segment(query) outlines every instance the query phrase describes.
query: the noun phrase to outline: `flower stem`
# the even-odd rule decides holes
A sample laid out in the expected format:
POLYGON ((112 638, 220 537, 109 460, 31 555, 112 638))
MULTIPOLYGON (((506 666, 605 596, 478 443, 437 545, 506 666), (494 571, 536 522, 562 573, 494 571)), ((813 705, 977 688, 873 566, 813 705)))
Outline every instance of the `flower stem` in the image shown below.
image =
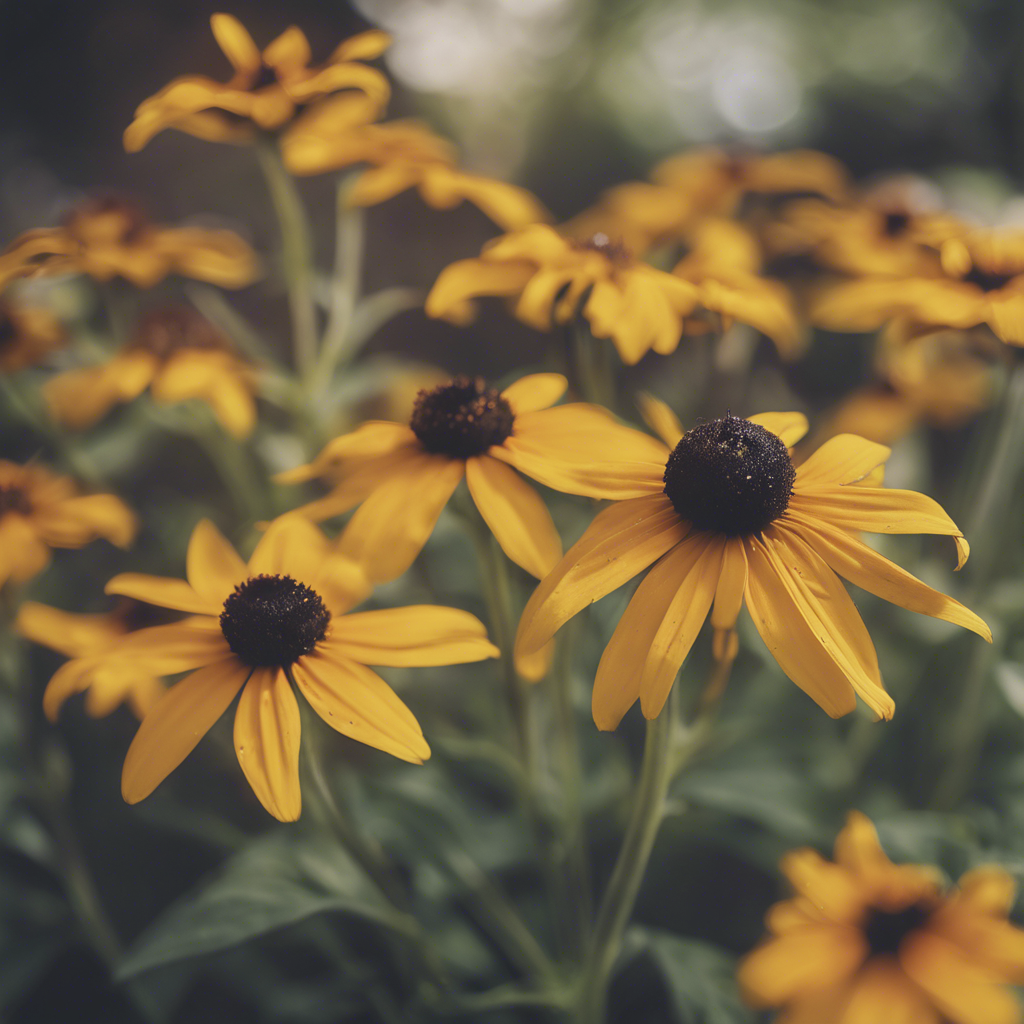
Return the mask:
POLYGON ((672 772, 672 746, 674 727, 674 687, 669 703, 656 718, 647 721, 645 743, 640 776, 634 796, 631 815, 614 870, 601 903, 593 936, 584 960, 576 1019, 581 1024, 599 1024, 604 1018, 606 993, 614 963, 619 953, 623 933, 631 915, 664 813, 665 799, 672 772))
POLYGON ((586 323, 580 316, 567 326, 570 374, 575 389, 581 394, 585 401, 601 405, 614 411, 616 404, 616 390, 611 345, 608 340, 595 338, 586 323))
POLYGON ((283 271, 288 292, 292 323, 295 365, 305 393, 311 387, 316 366, 318 341, 316 311, 313 292, 313 267, 312 237, 306 212, 294 180, 285 167, 276 142, 269 138, 261 140, 255 148, 277 218, 281 235, 283 271))

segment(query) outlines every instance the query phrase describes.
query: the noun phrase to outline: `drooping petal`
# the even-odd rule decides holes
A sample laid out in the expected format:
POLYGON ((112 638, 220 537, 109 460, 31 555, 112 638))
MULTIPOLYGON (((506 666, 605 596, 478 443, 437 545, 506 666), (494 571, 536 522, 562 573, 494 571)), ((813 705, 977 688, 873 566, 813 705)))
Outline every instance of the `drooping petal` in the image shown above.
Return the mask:
POLYGON ((332 621, 329 635, 322 645, 325 650, 334 650, 344 658, 371 665, 388 666, 429 666, 467 663, 499 656, 500 652, 487 638, 486 628, 475 616, 459 609, 428 605, 368 611, 341 616, 332 621))
POLYGON ((349 659, 319 649, 314 655, 299 659, 291 668, 298 687, 318 715, 335 730, 357 741, 376 748, 408 762, 421 763, 431 755, 416 718, 383 679, 367 667, 349 659))
POLYGON ((97 658, 76 658, 67 662, 58 669, 51 678, 44 692, 42 704, 45 715, 50 722, 56 722, 61 708, 67 699, 88 687, 91 674, 97 663, 97 658))
POLYGON ((731 630, 735 625, 742 606, 746 585, 748 568, 744 544, 739 538, 730 538, 724 546, 721 569, 714 597, 714 604, 711 615, 712 626, 717 630, 731 630))
POLYGON ((350 433, 335 438, 326 445, 312 463, 277 474, 273 479, 276 483, 287 484, 303 482, 325 474, 331 470, 344 468, 349 460, 390 454, 400 446, 415 441, 415 437, 407 425, 385 421, 369 421, 350 433))
POLYGON ((301 724, 297 701, 283 669, 276 667, 255 668, 239 699, 234 724, 234 746, 240 765, 255 794, 267 811, 281 821, 296 821, 301 814, 301 796, 298 768, 301 724))
POLYGON ((442 318, 465 305, 467 300, 486 295, 510 296, 519 294, 534 273, 533 265, 525 261, 513 263, 495 263, 479 259, 466 259, 451 264, 442 271, 425 300, 425 312, 429 317, 442 318))
POLYGON ((76 657, 94 652, 107 646, 125 631, 122 626, 108 614, 97 614, 91 615, 71 613, 32 601, 25 601, 19 606, 15 626, 18 633, 34 642, 45 645, 70 657, 76 657))
POLYGON ((806 416, 797 412, 767 412, 745 417, 750 422, 756 423, 772 433, 776 434, 788 447, 793 447, 808 431, 808 422, 806 416))
POLYGON ((823 519, 810 517, 800 513, 793 513, 790 517, 808 539, 813 538, 814 547, 836 573, 867 592, 912 611, 927 615, 962 626, 992 642, 991 630, 981 618, 954 599, 930 587, 874 550, 854 535, 833 526, 823 519))
POLYGON ((200 594, 183 580, 153 576, 137 573, 122 573, 108 581, 104 589, 105 593, 126 596, 149 604, 181 611, 200 614, 219 615, 224 598, 218 601, 200 594))
POLYGON ((171 687, 143 720, 128 750, 122 774, 122 793, 125 800, 133 804, 148 796, 185 758, 226 710, 250 674, 251 668, 233 656, 201 668, 171 687))
POLYGON ((554 373, 540 373, 526 376, 515 382, 501 392, 502 397, 507 401, 515 415, 546 409, 559 400, 568 388, 568 381, 563 375, 554 373))
POLYGON ((674 449, 683 436, 684 431, 678 418, 667 404, 647 393, 641 393, 637 395, 637 404, 644 420, 662 439, 668 447, 674 449))
POLYGON ((229 655, 230 651, 216 618, 203 616, 183 620, 177 623, 140 629, 125 635, 109 652, 111 659, 118 662, 133 658, 151 674, 168 675, 221 661, 229 655))
POLYGON ((542 581, 529 600, 520 622, 516 640, 517 656, 538 650, 570 618, 585 607, 614 590, 646 568, 683 539, 689 530, 689 523, 682 521, 664 493, 618 502, 599 514, 580 540, 542 581))
POLYGON ((853 434, 841 434, 831 438, 818 448, 797 469, 797 488, 849 484, 862 480, 878 467, 884 464, 891 454, 891 449, 853 434))
POLYGON ((193 590, 212 606, 221 606, 236 586, 250 575, 245 563, 231 545, 210 520, 202 519, 195 526, 186 552, 186 577, 193 590))
POLYGON ((893 960, 887 957, 876 957, 868 963, 856 978, 846 1010, 837 1024, 920 1024, 941 1024, 940 1015, 919 987, 910 980, 893 960))
POLYGON ((539 579, 552 569, 562 555, 560 537, 543 500, 521 476, 502 462, 484 455, 468 459, 466 463, 466 482, 478 510, 507 556, 518 565, 539 579))
POLYGON ((39 533, 51 546, 66 547, 78 547, 97 537, 103 537, 119 547, 128 547, 138 530, 138 518, 119 498, 109 494, 96 494, 69 498, 54 506, 36 511, 32 518, 39 533))

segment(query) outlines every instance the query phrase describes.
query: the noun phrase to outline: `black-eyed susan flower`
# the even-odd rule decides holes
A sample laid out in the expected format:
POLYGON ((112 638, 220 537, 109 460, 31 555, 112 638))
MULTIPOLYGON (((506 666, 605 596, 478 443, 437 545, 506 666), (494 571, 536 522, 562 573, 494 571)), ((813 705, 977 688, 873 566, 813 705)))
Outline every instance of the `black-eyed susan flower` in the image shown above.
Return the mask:
POLYGON ((344 96, 318 103, 296 121, 281 140, 284 163, 296 175, 319 174, 359 164, 369 165, 353 184, 347 200, 354 206, 373 206, 415 186, 425 203, 437 209, 450 209, 467 200, 475 205, 506 231, 550 219, 548 212, 527 190, 499 180, 462 171, 457 166, 455 148, 419 121, 405 120, 380 124, 352 123, 351 100, 344 96))
POLYGON ((833 717, 852 711, 858 694, 877 716, 890 718, 895 706, 883 687, 872 640, 838 575, 869 592, 904 607, 964 626, 991 640, 983 620, 951 598, 933 590, 859 540, 858 532, 944 534, 955 538, 961 566, 970 550, 957 527, 936 502, 917 492, 876 487, 890 450, 849 434, 833 438, 795 468, 788 450, 807 430, 807 420, 799 413, 764 413, 745 419, 733 416, 702 423, 685 433, 666 406, 652 401, 649 417, 668 445, 658 459, 628 467, 608 466, 603 473, 620 488, 621 500, 599 514, 580 540, 544 579, 529 600, 519 626, 515 651, 523 657, 545 644, 570 617, 649 567, 601 658, 593 693, 593 714, 599 729, 613 729, 638 697, 646 718, 660 713, 677 674, 710 611, 717 649, 724 650, 744 602, 764 641, 787 675, 833 717))
POLYGON ((306 518, 290 515, 272 522, 246 564, 208 520, 197 524, 186 555, 187 581, 134 574, 116 576, 106 590, 191 614, 183 622, 136 631, 122 640, 114 656, 122 660, 138 659, 144 668, 165 674, 190 672, 170 688, 145 717, 129 749, 122 774, 122 794, 130 804, 144 799, 180 764, 240 693, 234 724, 234 745, 242 770, 264 808, 281 821, 297 820, 301 810, 298 766, 300 723, 296 687, 325 723, 345 735, 410 762, 422 763, 431 753, 415 717, 382 678, 366 666, 445 666, 498 656, 481 623, 471 614, 447 607, 417 606, 347 614, 370 591, 366 576, 356 564, 336 554, 323 534, 306 518))
POLYGON ((1016 889, 1011 876, 997 866, 983 866, 965 873, 954 889, 946 889, 937 870, 929 866, 892 863, 883 851, 871 820, 855 810, 837 838, 833 862, 806 848, 789 852, 780 866, 797 895, 772 907, 766 918, 770 937, 740 963, 738 979, 745 998, 756 1007, 783 1007, 778 1021, 793 1024, 1019 1024, 1023 1013, 1009 986, 1024 983, 1024 933, 1007 920, 1016 889))
POLYGON ((584 239, 569 238, 545 224, 534 224, 489 242, 479 258, 458 261, 444 269, 426 299, 427 315, 465 322, 473 315, 472 299, 486 295, 513 299, 515 316, 539 330, 551 330, 555 324, 569 324, 581 311, 596 337, 611 337, 624 363, 635 364, 650 350, 666 355, 676 349, 682 334, 684 319, 699 307, 699 290, 690 282, 656 268, 636 258, 628 249, 603 233, 584 239))
POLYGON ((363 564, 375 581, 392 580, 407 569, 426 543, 445 505, 464 477, 478 510, 509 559, 540 579, 561 556, 561 542, 544 501, 518 472, 558 490, 600 498, 619 496, 615 483, 588 473, 588 465, 602 459, 630 460, 657 457, 658 443, 638 431, 620 425, 603 409, 582 403, 552 407, 567 389, 566 379, 557 373, 526 376, 499 393, 480 378, 458 377, 447 384, 419 394, 409 425, 374 420, 328 443, 313 463, 279 475, 279 482, 297 482, 324 475, 337 483, 330 494, 297 510, 319 522, 360 505, 339 540, 339 550, 363 564))
POLYGON ((141 720, 164 692, 164 686, 156 673, 147 673, 143 665, 135 661, 129 663, 114 661, 107 657, 122 637, 133 630, 166 618, 147 606, 131 600, 124 600, 111 612, 103 614, 76 614, 31 601, 25 602, 19 607, 14 626, 22 636, 65 655, 70 659, 51 677, 43 696, 43 709, 50 721, 55 721, 66 699, 85 690, 85 708, 90 717, 103 717, 111 713, 122 703, 127 703, 136 716, 141 720))
POLYGON ((77 548, 101 537, 121 547, 128 547, 137 531, 137 518, 120 499, 110 494, 82 495, 71 478, 56 475, 40 464, 21 465, 0 459, 0 587, 9 580, 19 583, 26 581, 41 571, 49 564, 52 548, 77 548))
POLYGON ((385 32, 370 30, 343 41, 323 65, 311 67, 312 53, 306 36, 295 25, 288 28, 261 52, 241 23, 229 14, 218 13, 211 16, 211 30, 235 72, 226 84, 198 75, 179 76, 137 108, 134 120, 124 133, 124 148, 131 153, 142 149, 154 135, 169 127, 209 141, 244 142, 252 140, 257 130, 274 131, 289 122, 301 107, 341 90, 356 90, 372 119, 386 106, 391 89, 383 73, 361 62, 379 57, 391 41, 385 32))
POLYGON ((31 230, 16 238, 0 256, 0 289, 17 277, 82 273, 102 282, 121 276, 139 288, 150 288, 172 273, 230 288, 244 287, 256 278, 259 268, 254 252, 237 234, 227 229, 165 228, 151 223, 140 206, 119 198, 105 197, 87 201, 73 210, 61 227, 31 230))
POLYGON ((0 372, 11 373, 40 363, 56 348, 66 341, 66 332, 58 319, 46 309, 25 306, 3 299, 0 303, 0 372))
POLYGON ((52 378, 44 385, 43 394, 54 419, 73 428, 84 429, 99 421, 114 405, 134 400, 149 387, 153 401, 169 405, 196 398, 208 404, 223 427, 233 435, 242 439, 250 434, 257 420, 254 396, 255 374, 253 368, 236 355, 228 338, 204 317, 185 306, 152 309, 140 319, 128 343, 104 365, 69 370, 52 378))

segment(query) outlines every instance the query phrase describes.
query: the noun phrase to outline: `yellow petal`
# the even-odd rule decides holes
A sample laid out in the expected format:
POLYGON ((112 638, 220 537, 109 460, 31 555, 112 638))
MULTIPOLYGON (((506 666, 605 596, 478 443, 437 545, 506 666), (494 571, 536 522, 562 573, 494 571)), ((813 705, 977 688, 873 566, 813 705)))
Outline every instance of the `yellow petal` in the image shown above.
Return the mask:
POLYGON ((340 657, 365 664, 385 666, 430 666, 467 663, 499 656, 499 650, 488 641, 485 627, 476 617, 462 610, 440 606, 421 605, 349 614, 332 620, 329 635, 323 646, 325 650, 336 651, 340 657))
POLYGON ((134 631, 126 635, 110 648, 108 654, 113 664, 124 664, 131 660, 151 674, 168 675, 221 661, 230 654, 230 650, 215 618, 203 616, 168 625, 151 627, 134 631))
POLYGON ((1016 884, 1013 877, 1002 868, 994 865, 983 865, 964 874, 958 881, 959 898, 966 904, 979 913, 1000 917, 1008 915, 1013 906, 1016 895, 1016 884))
POLYGON ((233 655, 227 659, 203 667, 169 688, 142 722, 128 750, 122 774, 122 795, 127 802, 133 804, 145 798, 182 762, 225 711, 252 670, 233 655))
POLYGON ((56 722, 61 708, 68 698, 88 687, 91 675, 97 664, 96 658, 79 658, 68 661, 58 669, 50 679, 44 692, 42 704, 45 715, 50 722, 56 722))
POLYGON ((662 493, 617 503, 599 514, 580 540, 542 581, 529 600, 520 622, 516 640, 517 656, 532 653, 544 645, 565 622, 585 607, 614 590, 645 569, 683 539, 689 528, 662 493))
POLYGON ((285 484, 302 482, 332 472, 345 470, 353 461, 391 454, 401 447, 419 443, 407 425, 385 421, 368 421, 350 433, 335 438, 326 445, 312 463, 278 474, 274 478, 275 482, 285 484))
POLYGON ((103 537, 119 547, 128 547, 138 530, 138 517, 119 499, 107 493, 69 498, 52 507, 39 510, 34 514, 33 519, 39 533, 51 546, 68 547, 77 547, 97 537, 103 537))
POLYGON ((251 434, 256 425, 257 413, 255 401, 249 388, 236 374, 224 373, 213 391, 205 397, 222 427, 236 439, 243 440, 251 434))
POLYGON ((791 513, 790 517, 803 533, 812 535, 816 549, 835 572, 863 590, 912 611, 961 625, 992 643, 991 630, 980 617, 952 598, 930 587, 875 551, 852 534, 833 526, 825 520, 812 518, 800 513, 791 513))
POLYGON ((867 963, 855 981, 850 999, 844 1014, 837 1024, 926 1024, 941 1024, 940 1015, 918 986, 908 979, 896 962, 887 957, 876 957, 867 963))
POLYGON ((467 173, 441 165, 427 166, 420 187, 421 194, 428 205, 450 208, 463 199, 472 203, 502 229, 513 230, 533 223, 551 221, 551 216, 539 201, 526 189, 495 179, 467 173))
POLYGON ((105 587, 105 593, 127 596, 149 604, 182 611, 201 614, 219 615, 223 601, 218 602, 197 593, 186 581, 135 573, 123 573, 109 580, 105 587))
POLYGON ((675 679, 709 612, 719 579, 724 543, 722 538, 694 531, 665 557, 675 565, 679 586, 653 639, 646 657, 640 684, 641 709, 646 719, 654 718, 661 712, 675 679))
POLYGON ((102 650, 125 631, 110 615, 102 614, 91 615, 71 613, 32 601, 25 601, 19 606, 15 623, 15 628, 19 634, 37 643, 44 645, 71 657, 76 657, 102 650))
POLYGON ((662 439, 668 447, 674 449, 683 435, 683 429, 678 418, 668 405, 646 392, 637 395, 637 404, 644 420, 662 439))
POLYGON ((416 718, 383 679, 362 664, 318 650, 314 655, 301 658, 295 663, 292 670, 298 687, 318 715, 335 730, 355 740, 412 763, 421 763, 431 755, 416 718))
POLYGON ((534 272, 533 266, 527 262, 511 263, 493 263, 478 259, 467 259, 451 264, 443 270, 426 298, 424 308, 427 315, 436 318, 445 317, 451 311, 460 307, 469 299, 484 295, 509 296, 519 294, 534 272))
POLYGON ((546 409, 558 401, 566 391, 568 384, 567 380, 563 375, 554 373, 540 373, 522 377, 501 392, 502 397, 508 402, 514 415, 518 416, 522 414, 546 409))
POLYGON ((330 63, 357 60, 372 60, 379 56, 391 45, 392 37, 387 32, 377 29, 371 29, 358 34, 343 41, 333 52, 330 58, 330 63))
POLYGON ((823 917, 836 922, 857 925, 864 912, 865 900, 863 883, 845 866, 829 862, 812 849, 804 848, 791 851, 781 860, 780 869, 792 885, 795 891, 823 917))
POLYGON ((857 810, 851 810, 848 815, 846 824, 837 837, 834 852, 836 862, 850 871, 864 878, 874 876, 891 868, 892 864, 881 846, 875 826, 867 816, 857 810))
POLYGON ((746 417, 748 421, 758 424, 777 436, 789 447, 793 446, 808 432, 808 421, 803 414, 796 412, 779 413, 775 412, 767 412, 746 417))
POLYGON ((497 460, 484 455, 468 459, 466 463, 466 482, 478 510, 507 556, 518 565, 539 579, 552 569, 562 555, 561 540, 544 501, 514 470, 497 460))
POLYGON ((551 668, 555 651, 555 643, 553 639, 533 653, 514 658, 514 666, 517 673, 525 682, 532 684, 539 682, 546 678, 551 668))
POLYGON ((372 580, 382 582, 396 578, 407 570, 426 543, 444 507, 464 475, 464 461, 420 452, 410 454, 402 471, 373 491, 355 513, 338 541, 338 550, 364 567, 372 580))
POLYGON ((842 529, 890 534, 921 533, 953 536, 958 552, 958 570, 965 563, 969 550, 961 532, 937 502, 921 493, 905 490, 862 486, 850 487, 823 486, 796 490, 790 503, 793 509, 842 529))
POLYGON ((714 597, 714 604, 711 616, 712 626, 717 630, 733 630, 742 606, 748 571, 744 543, 738 538, 730 538, 724 546, 721 569, 714 597))
POLYGON ((211 28, 218 44, 236 71, 255 74, 261 66, 260 51, 243 25, 232 14, 216 13, 211 16, 211 28))
POLYGON ((237 585, 247 579, 250 574, 245 563, 210 520, 204 519, 197 522, 190 539, 186 556, 186 575, 191 588, 213 607, 221 606, 237 585))
POLYGON ((320 568, 331 549, 331 545, 320 529, 308 519, 294 513, 288 513, 273 520, 267 528, 249 560, 246 575, 290 575, 295 579, 308 585, 319 573, 320 568))
POLYGON ((308 40, 302 31, 297 26, 290 26, 266 47, 262 56, 263 61, 270 67, 293 73, 308 66, 312 58, 312 54, 308 40))
POLYGON ((891 454, 892 449, 852 434, 841 434, 831 438, 818 448, 797 470, 798 488, 826 485, 846 485, 863 480, 874 470, 885 463, 891 454))

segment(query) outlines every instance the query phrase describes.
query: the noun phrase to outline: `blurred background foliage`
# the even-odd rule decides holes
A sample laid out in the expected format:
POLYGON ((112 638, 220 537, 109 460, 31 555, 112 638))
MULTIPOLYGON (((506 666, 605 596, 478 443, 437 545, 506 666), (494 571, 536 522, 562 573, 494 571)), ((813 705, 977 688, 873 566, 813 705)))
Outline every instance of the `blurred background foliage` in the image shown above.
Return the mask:
MULTIPOLYGON (((957 206, 1001 222, 1024 222, 1024 63, 1024 7, 1016 0, 366 0, 236 0, 224 6, 193 0, 5 0, 0 6, 0 239, 56 221, 85 194, 114 192, 142 200, 155 220, 233 227, 264 253, 277 245, 272 212, 250 152, 166 132, 139 154, 125 155, 120 138, 138 103, 181 72, 228 73, 208 27, 212 10, 234 13, 262 46, 293 22, 307 33, 318 61, 344 37, 373 24, 395 35, 384 64, 396 88, 389 115, 423 117, 460 146, 465 168, 529 186, 560 220, 572 216, 617 182, 643 177, 656 160, 693 144, 728 143, 768 150, 808 146, 838 156, 861 182, 902 170, 929 175, 957 206)), ((274 830, 234 765, 222 770, 219 746, 207 742, 150 801, 131 809, 119 799, 120 764, 136 724, 125 709, 97 723, 71 702, 53 743, 34 692, 30 714, 37 727, 27 742, 11 719, 0 719, 0 1016, 11 1022, 406 1021, 398 994, 409 994, 387 915, 340 856, 304 825, 274 830), (23 743, 70 799, 70 817, 114 925, 129 950, 116 985, 71 918, 52 843, 18 797, 23 743)), ((827 849, 851 805, 873 814, 892 857, 940 864, 951 876, 984 859, 1024 874, 1024 679, 1019 635, 992 666, 955 630, 858 596, 900 711, 884 730, 859 717, 832 723, 790 684, 749 627, 723 708, 723 728, 672 793, 680 811, 663 826, 612 996, 613 1020, 728 1023, 755 1019, 735 999, 731 962, 759 939, 763 913, 780 891, 775 867, 781 853, 804 843, 827 849), (953 805, 930 807, 935 779, 952 744, 959 691, 944 685, 971 670, 997 683, 982 699, 989 731, 974 757, 985 767, 953 805)), ((480 941, 471 887, 480 867, 496 875, 543 938, 545 915, 499 765, 466 749, 465 738, 493 695, 467 668, 419 671, 414 689, 390 672, 436 747, 431 765, 414 773, 334 737, 339 778, 373 835, 411 869, 417 911, 467 988, 484 990, 510 970, 505 953, 480 941), (421 849, 426 834, 442 836, 437 849, 421 849)), ((181 548, 199 512, 231 516, 211 470, 180 440, 175 457, 141 465, 130 486, 149 529, 131 559, 104 546, 60 554, 31 596, 66 607, 112 573, 159 563, 164 546, 181 548)), ((442 214, 407 194, 367 212, 366 291, 399 284, 427 288, 448 262, 475 254, 496 229, 469 204, 442 214)), ((548 340, 492 309, 465 330, 408 310, 385 325, 367 349, 495 378, 541 362, 548 340)), ((772 351, 759 351, 750 392, 818 412, 869 372, 870 340, 820 333, 806 361, 780 369, 772 351)), ((635 711, 613 738, 584 728, 588 825, 600 883, 611 868, 642 726, 635 711)), ((987 420, 954 431, 919 431, 899 445, 888 479, 932 493, 961 522, 970 505, 970 474, 987 420)), ((403 601, 444 599, 481 611, 466 543, 447 516, 415 577, 401 583, 403 601)), ((658 375, 658 391, 677 400, 684 419, 723 412, 684 343, 670 362, 653 357, 625 375, 632 386, 658 375)), ((625 596, 603 602, 579 637, 580 721, 585 723, 592 670, 625 596)), ((947 590, 951 551, 933 540, 886 538, 884 549, 947 590)), ((154 440, 125 413, 107 450, 101 431, 91 453, 114 477, 154 440)), ((271 338, 288 336, 284 298, 251 288, 230 299, 271 338)), ((302 180, 324 262, 333 241, 334 180, 327 176, 302 180)), ((1024 612, 1018 543, 988 604, 1017 623, 1024 612)), ((92 294, 72 281, 51 287, 47 295, 69 319, 88 321, 92 294)), ((7 414, 0 425, 4 457, 28 460, 41 445, 7 414)), ((548 494, 567 541, 582 533, 590 510, 548 494)), ((482 1006, 464 1016, 497 1021, 547 1020, 542 1010, 488 1011, 482 1006)), ((60 659, 37 647, 29 655, 33 677, 45 681, 60 659)), ((695 650, 684 679, 703 679, 706 667, 695 650)), ((1011 522, 1022 501, 1018 480, 1006 515, 1011 522)))

